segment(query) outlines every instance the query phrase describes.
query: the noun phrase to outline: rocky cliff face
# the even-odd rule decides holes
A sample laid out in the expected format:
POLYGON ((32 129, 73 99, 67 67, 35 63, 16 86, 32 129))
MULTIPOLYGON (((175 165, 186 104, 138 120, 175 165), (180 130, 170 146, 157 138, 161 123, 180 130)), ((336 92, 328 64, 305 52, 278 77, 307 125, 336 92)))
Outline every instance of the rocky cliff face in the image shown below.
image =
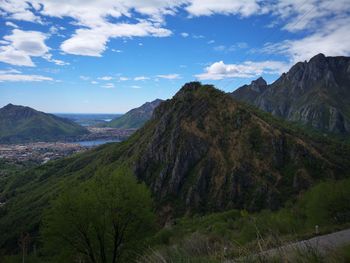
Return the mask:
POLYGON ((309 62, 299 62, 292 67, 289 72, 283 74, 280 78, 270 85, 267 85, 261 92, 252 91, 252 84, 241 87, 232 93, 232 97, 254 105, 265 111, 286 119, 308 125, 320 130, 342 134, 346 134, 350 133, 350 57, 325 57, 322 53, 311 59, 309 62))
POLYGON ((308 187, 316 178, 333 177, 339 168, 331 160, 324 156, 323 152, 308 141, 279 127, 260 117, 255 112, 236 102, 228 95, 221 92, 210 86, 197 83, 188 83, 172 99, 163 103, 155 110, 152 120, 138 132, 139 137, 138 144, 131 148, 129 155, 135 156, 135 151, 139 152, 134 163, 135 174, 150 186, 164 213, 206 212, 223 210, 233 208, 243 208, 251 210, 258 210, 264 208, 277 208, 289 197, 308 187))

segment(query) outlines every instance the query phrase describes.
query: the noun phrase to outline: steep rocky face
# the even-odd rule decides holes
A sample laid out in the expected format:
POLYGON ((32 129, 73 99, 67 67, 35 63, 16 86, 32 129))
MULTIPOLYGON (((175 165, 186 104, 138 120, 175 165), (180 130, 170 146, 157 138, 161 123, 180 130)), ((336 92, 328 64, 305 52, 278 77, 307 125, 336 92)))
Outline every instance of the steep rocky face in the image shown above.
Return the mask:
POLYGON ((268 86, 265 80, 261 77, 260 77, 256 80, 251 82, 251 84, 247 85, 245 85, 239 88, 233 93, 235 97, 237 97, 241 99, 239 100, 246 101, 254 101, 256 98, 257 97, 263 93, 267 87, 268 86))
POLYGON ((293 66, 289 72, 283 74, 280 78, 260 92, 252 92, 250 87, 251 85, 244 86, 232 93, 232 97, 254 105, 265 111, 269 112, 277 116, 311 126, 320 130, 342 134, 346 134, 350 133, 350 57, 325 57, 322 53, 314 57, 308 62, 300 62, 293 66))
POLYGON ((131 110, 126 113, 122 116, 110 121, 107 125, 108 127, 119 128, 139 128, 146 122, 150 119, 152 115, 154 110, 162 101, 161 99, 157 99, 151 102, 147 102, 141 106, 137 108, 131 110))
POLYGON ((152 120, 138 132, 139 138, 137 145, 132 146, 128 155, 135 155, 135 151, 139 151, 134 163, 135 174, 150 186, 164 213, 202 212, 223 210, 231 208, 245 208, 251 210, 258 210, 264 208, 277 208, 289 197, 308 187, 316 178, 333 177, 338 168, 333 162, 323 155, 322 151, 297 135, 286 132, 258 116, 255 112, 236 102, 228 95, 221 92, 208 85, 203 86, 198 83, 188 83, 172 99, 163 103, 155 110, 152 120))
POLYGON ((69 120, 52 115, 37 111, 29 107, 20 106, 9 104, 0 109, 0 143, 11 143, 35 141, 41 140, 44 141, 49 141, 63 139, 70 139, 77 136, 89 133, 86 129, 75 123, 69 120))

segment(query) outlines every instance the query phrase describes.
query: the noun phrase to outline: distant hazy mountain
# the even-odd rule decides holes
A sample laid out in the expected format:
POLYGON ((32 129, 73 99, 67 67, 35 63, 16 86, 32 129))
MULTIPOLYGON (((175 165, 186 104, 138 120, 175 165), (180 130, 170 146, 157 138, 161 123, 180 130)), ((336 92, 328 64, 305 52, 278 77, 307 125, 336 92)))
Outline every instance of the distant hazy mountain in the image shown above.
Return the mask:
POLYGON ((263 110, 291 121, 294 121, 311 126, 320 130, 343 134, 350 134, 350 57, 325 57, 322 53, 314 57, 308 62, 300 62, 296 64, 286 73, 273 83, 269 85, 261 78, 234 91, 231 95, 239 100, 252 104, 263 110))
POLYGON ((8 105, 0 109, 0 143, 11 143, 37 141, 50 141, 62 139, 71 139, 77 136, 88 133, 86 129, 70 120, 58 117, 54 115, 41 112, 28 107, 9 104, 8 105))
POLYGON ((107 122, 106 126, 116 128, 139 128, 146 122, 151 118, 154 110, 163 100, 159 99, 157 99, 151 102, 147 102, 141 106, 137 108, 131 110, 126 113, 122 116, 114 119, 108 123, 107 122))

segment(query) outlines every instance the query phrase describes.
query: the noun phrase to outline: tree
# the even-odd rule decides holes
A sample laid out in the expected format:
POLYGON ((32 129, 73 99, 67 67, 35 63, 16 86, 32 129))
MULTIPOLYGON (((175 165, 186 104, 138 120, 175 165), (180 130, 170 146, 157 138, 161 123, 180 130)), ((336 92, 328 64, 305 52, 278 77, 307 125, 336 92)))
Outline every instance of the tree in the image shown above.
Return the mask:
POLYGON ((80 262, 103 263, 109 262, 114 263, 123 261, 123 258, 130 257, 130 253, 136 250, 145 238, 151 233, 153 228, 154 216, 152 212, 152 201, 149 192, 144 184, 137 183, 136 178, 129 174, 116 174, 108 176, 98 176, 94 179, 77 187, 67 190, 54 201, 51 207, 45 214, 43 231, 44 242, 47 248, 53 251, 67 262, 68 256, 72 261, 76 260, 80 262))

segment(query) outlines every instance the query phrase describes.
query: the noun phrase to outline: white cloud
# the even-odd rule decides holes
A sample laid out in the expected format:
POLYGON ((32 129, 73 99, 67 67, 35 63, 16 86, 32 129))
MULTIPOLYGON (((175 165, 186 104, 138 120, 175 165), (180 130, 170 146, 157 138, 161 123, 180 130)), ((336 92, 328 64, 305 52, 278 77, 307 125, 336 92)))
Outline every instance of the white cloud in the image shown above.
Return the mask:
POLYGON ((261 51, 266 53, 275 54, 277 53, 287 55, 291 61, 293 63, 310 59, 313 56, 319 53, 323 53, 328 56, 342 56, 340 55, 350 56, 350 17, 346 18, 343 18, 330 21, 325 27, 321 28, 314 33, 302 38, 295 40, 287 40, 277 43, 268 43, 261 51))
POLYGON ((291 32, 294 32, 306 29, 317 30, 326 26, 330 20, 331 21, 336 20, 342 17, 344 18, 348 17, 348 10, 350 10, 350 1, 346 0, 339 0, 335 1, 331 0, 310 0, 306 1, 302 0, 280 0, 274 3, 270 3, 269 8, 274 15, 279 18, 284 25, 283 28, 291 32))
POLYGON ((50 77, 48 77, 40 75, 34 75, 16 74, 4 74, 0 73, 0 82, 35 82, 48 81, 52 81, 54 80, 50 77))
POLYGON ((205 73, 195 75, 195 77, 201 80, 218 80, 228 78, 247 78, 251 77, 260 76, 264 73, 267 74, 280 74, 288 69, 289 66, 286 63, 278 61, 271 61, 257 62, 247 61, 240 64, 226 64, 222 61, 218 61, 205 68, 205 73))
MULTIPOLYGON (((340 23, 348 20, 350 7, 350 0, 271 0, 267 1, 257 0, 146 0, 139 1, 129 0, 104 0, 98 1, 72 0, 0 0, 0 13, 7 18, 41 23, 48 17, 62 18, 67 17, 71 18, 77 29, 71 37, 62 43, 61 48, 65 53, 89 56, 101 56, 106 49, 109 41, 114 38, 151 37, 167 37, 173 33, 165 27, 164 16, 169 15, 175 15, 181 9, 186 10, 190 16, 210 16, 215 14, 232 15, 244 17, 269 13, 274 19, 270 25, 279 25, 285 30, 292 32, 306 30, 307 36, 298 40, 285 41, 275 48, 290 50, 284 52, 296 58, 308 57, 311 49, 304 49, 303 44, 310 46, 315 42, 318 52, 333 54, 343 51, 348 52, 347 44, 348 27, 343 23, 343 29, 335 28, 335 33, 328 31, 329 24, 340 23), (125 18, 138 22, 125 22, 125 18), (333 43, 336 44, 331 52, 329 52, 333 43), (345 32, 344 36, 339 35, 345 32)), ((0 54, 0 60, 17 65, 33 66, 34 64, 31 60, 31 56, 20 50, 8 47, 1 47, 0 54)), ((229 50, 233 47, 218 47, 218 49, 229 50)), ((57 64, 65 64, 54 59, 50 60, 57 64)), ((191 35, 195 38, 203 38, 203 35, 191 35)), ((185 38, 189 34, 184 32, 180 34, 185 38)), ((57 33, 56 29, 52 27, 51 33, 57 33)), ((1 44, 7 45, 5 40, 0 40, 1 44)), ((209 44, 215 43, 209 40, 209 44)))
POLYGON ((188 33, 184 32, 183 31, 180 35, 185 38, 186 38, 190 35, 188 33))
POLYGON ((33 0, 31 5, 29 1, 15 0, 11 0, 7 1, 3 0, 1 2, 0 9, 4 11, 4 16, 7 16, 12 19, 19 20, 34 22, 42 23, 41 18, 33 14, 31 10, 32 8, 36 9, 37 5, 36 5, 33 0))
POLYGON ((98 82, 96 81, 91 81, 91 84, 98 84, 98 82))
POLYGON ((12 22, 8 21, 6 21, 5 24, 7 26, 15 28, 18 28, 18 26, 12 22))
POLYGON ((259 4, 259 0, 243 0, 245 1, 239 0, 192 0, 186 8, 189 13, 194 16, 204 16, 202 15, 209 16, 215 14, 224 14, 228 15, 230 14, 239 15, 245 17, 261 12, 262 12, 262 8, 259 4))
POLYGON ((121 81, 126 81, 130 79, 127 77, 119 77, 120 82, 121 81))
POLYGON ((134 78, 135 81, 139 81, 148 80, 151 78, 144 76, 138 76, 134 78))
POLYGON ((97 78, 100 80, 108 81, 113 79, 113 77, 109 76, 104 76, 102 77, 97 78))
POLYGON ((146 36, 163 37, 169 36, 171 33, 171 31, 157 26, 149 22, 142 22, 135 24, 129 24, 125 23, 115 24, 107 23, 107 22, 103 25, 95 28, 87 29, 78 29, 72 37, 62 43, 61 48, 64 52, 71 54, 79 55, 94 56, 100 57, 105 50, 107 43, 110 38, 125 37, 136 37, 134 36, 142 37, 146 36))
POLYGON ((245 42, 239 42, 233 45, 227 46, 223 45, 215 46, 213 49, 216 51, 229 52, 233 52, 238 50, 247 48, 248 46, 249 45, 245 42))
POLYGON ((155 77, 166 79, 172 80, 175 79, 179 79, 181 78, 179 74, 163 74, 165 75, 160 74, 162 75, 158 75, 155 77))
POLYGON ((130 88, 137 89, 141 89, 141 87, 137 85, 133 85, 129 87, 132 87, 130 88))
POLYGON ((23 31, 18 29, 14 29, 11 35, 6 35, 3 39, 9 43, 4 46, 0 46, 0 61, 14 65, 23 66, 35 66, 31 59, 31 57, 40 57, 45 55, 49 50, 45 43, 46 37, 43 33, 35 31, 23 31))
POLYGON ((71 64, 68 62, 66 62, 61 60, 55 59, 53 59, 51 54, 47 53, 44 56, 43 54, 43 58, 47 60, 48 61, 60 66, 69 65, 71 64))
POLYGON ((11 35, 7 35, 3 37, 4 42, 2 42, 3 46, 0 46, 0 61, 10 64, 20 66, 28 66, 32 67, 35 66, 34 62, 32 61, 32 57, 41 57, 57 65, 65 65, 70 64, 59 59, 53 59, 51 54, 49 52, 50 48, 44 43, 48 36, 43 33, 36 31, 25 31, 17 29, 13 29, 11 35))
POLYGON ((19 74, 22 72, 15 69, 8 69, 6 70, 0 70, 0 74, 11 74, 16 73, 14 74, 19 74))
POLYGON ((111 89, 115 87, 113 83, 107 83, 101 86, 102 87, 107 89, 111 89))

